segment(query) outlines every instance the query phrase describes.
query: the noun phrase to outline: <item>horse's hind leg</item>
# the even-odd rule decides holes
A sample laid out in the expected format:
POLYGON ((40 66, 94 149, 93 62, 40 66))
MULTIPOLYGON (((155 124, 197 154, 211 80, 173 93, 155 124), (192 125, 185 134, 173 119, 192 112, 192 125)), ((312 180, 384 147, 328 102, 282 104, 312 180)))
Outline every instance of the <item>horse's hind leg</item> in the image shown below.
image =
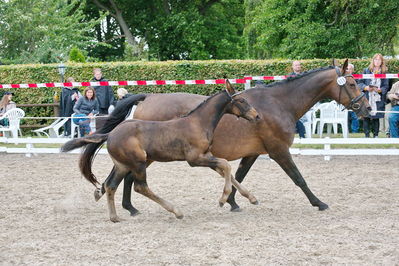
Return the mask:
POLYGON ((116 211, 114 197, 116 191, 118 186, 122 180, 128 172, 128 169, 127 169, 122 166, 115 166, 112 170, 104 185, 105 192, 107 196, 108 208, 111 222, 119 222, 120 218, 117 216, 116 211))
POLYGON ((288 150, 283 151, 279 150, 279 151, 269 152, 270 157, 277 162, 293 181, 295 185, 299 186, 307 197, 310 202, 312 206, 318 207, 320 211, 328 209, 328 205, 319 200, 312 192, 303 178, 292 159, 292 157, 288 150))
POLYGON ((96 188, 94 192, 94 195, 95 201, 99 201, 101 197, 105 194, 105 183, 106 183, 114 176, 115 170, 115 166, 114 166, 111 171, 111 172, 106 179, 102 184, 100 188, 96 188))
POLYGON ((125 176, 124 181, 123 196, 122 203, 122 207, 127 210, 129 211, 131 216, 134 216, 140 212, 132 205, 131 200, 131 193, 132 185, 134 181, 134 177, 132 172, 130 172, 125 176))
MULTIPOLYGON (((250 169, 258 157, 258 155, 255 156, 247 157, 242 158, 242 159, 236 172, 235 176, 235 180, 237 180, 237 182, 242 183, 242 182, 250 169)), ((235 195, 237 190, 234 185, 232 192, 229 196, 227 202, 231 205, 231 209, 230 210, 234 212, 240 211, 240 206, 236 203, 235 199, 235 195)), ((250 203, 257 204, 257 202, 252 202, 250 203)))
POLYGON ((161 205, 164 208, 168 211, 174 213, 176 217, 176 218, 180 219, 184 217, 183 216, 182 212, 173 206, 172 204, 153 193, 148 186, 146 179, 146 167, 150 164, 143 163, 139 163, 135 169, 132 169, 132 173, 133 172, 135 177, 134 182, 134 190, 139 193, 147 197, 161 205))
MULTIPOLYGON (((135 178, 132 172, 129 172, 124 179, 124 186, 123 193, 122 206, 123 208, 129 211, 131 216, 135 216, 139 211, 134 207, 133 206, 131 202, 131 196, 132 186, 135 178)), ((146 164, 147 169, 148 167, 153 161, 147 161, 146 164)))
MULTIPOLYGON (((131 200, 131 193, 132 185, 134 181, 134 177, 132 173, 128 172, 124 178, 124 185, 123 194, 122 207, 130 212, 130 215, 133 216, 137 215, 140 212, 132 205, 131 200)), ((114 166, 110 174, 101 186, 100 188, 96 188, 94 192, 94 197, 97 202, 105 193, 105 183, 107 183, 114 176, 113 174, 115 170, 115 166, 114 166)))

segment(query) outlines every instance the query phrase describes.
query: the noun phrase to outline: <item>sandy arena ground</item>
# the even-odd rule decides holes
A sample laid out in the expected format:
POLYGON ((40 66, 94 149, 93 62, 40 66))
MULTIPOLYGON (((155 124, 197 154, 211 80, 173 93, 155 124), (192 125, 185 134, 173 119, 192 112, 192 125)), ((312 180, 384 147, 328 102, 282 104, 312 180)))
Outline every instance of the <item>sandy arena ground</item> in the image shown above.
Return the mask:
MULTIPOLYGON (((313 192, 331 207, 328 211, 321 212, 311 206, 305 196, 275 162, 265 159, 258 159, 243 184, 260 200, 260 205, 254 206, 238 194, 237 200, 243 211, 238 213, 231 213, 228 206, 217 207, 224 181, 207 168, 191 168, 184 162, 154 163, 148 170, 149 184, 155 193, 175 204, 186 215, 181 221, 155 203, 137 193, 133 193, 133 204, 142 212, 133 218, 121 207, 122 185, 117 193, 117 212, 124 221, 115 224, 109 221, 105 197, 95 203, 93 196, 94 187, 82 178, 78 170, 78 155, 68 154, 40 155, 29 158, 18 154, 0 154, 1 169, 0 196, 0 265, 101 265, 127 264, 132 265, 303 265, 339 264, 356 265, 399 265, 399 176, 398 157, 333 157, 331 161, 324 161, 322 157, 296 156, 295 160, 313 192)), ((94 172, 102 182, 113 166, 107 155, 100 155, 95 160, 94 172)), ((236 160, 232 164, 234 172, 238 165, 236 160)))

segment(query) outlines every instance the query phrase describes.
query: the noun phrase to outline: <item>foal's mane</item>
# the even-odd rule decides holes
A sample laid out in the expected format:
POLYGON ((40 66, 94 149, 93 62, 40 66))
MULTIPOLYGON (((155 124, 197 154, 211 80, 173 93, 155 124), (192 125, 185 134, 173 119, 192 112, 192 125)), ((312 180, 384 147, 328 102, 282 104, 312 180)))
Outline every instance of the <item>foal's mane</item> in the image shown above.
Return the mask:
POLYGON ((186 117, 193 113, 194 112, 209 101, 209 100, 218 95, 222 93, 227 93, 227 92, 223 90, 223 91, 217 93, 209 97, 201 103, 196 107, 186 114, 179 117, 183 118, 181 117, 186 117))
POLYGON ((286 84, 296 80, 301 79, 315 73, 320 72, 327 70, 333 69, 336 67, 332 66, 328 66, 326 67, 325 67, 314 69, 300 73, 300 74, 293 76, 287 77, 287 79, 281 81, 275 82, 268 84, 262 84, 256 87, 259 88, 266 88, 273 87, 279 85, 286 84))

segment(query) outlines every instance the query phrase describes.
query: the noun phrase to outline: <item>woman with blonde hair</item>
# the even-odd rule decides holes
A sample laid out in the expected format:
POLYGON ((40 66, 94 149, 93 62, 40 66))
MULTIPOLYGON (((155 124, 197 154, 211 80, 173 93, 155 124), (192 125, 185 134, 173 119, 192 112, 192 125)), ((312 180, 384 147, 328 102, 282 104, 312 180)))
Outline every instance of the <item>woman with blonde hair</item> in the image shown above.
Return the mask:
MULTIPOLYGON (((5 92, 0 102, 0 117, 1 117, 9 110, 10 110, 17 107, 16 106, 15 102, 12 101, 12 96, 15 94, 11 92, 5 92)), ((7 119, 1 119, 0 121, 0 125, 5 126, 7 126, 8 121, 5 120, 7 119)))
MULTIPOLYGON (((363 126, 365 137, 370 137, 370 125, 373 132, 373 137, 378 137, 379 129, 379 119, 384 117, 384 113, 379 113, 376 111, 385 111, 385 105, 386 95, 389 88, 389 84, 388 79, 372 78, 374 79, 362 79, 358 84, 360 88, 364 93, 369 102, 372 109, 371 114, 363 119, 363 126)), ((363 74, 385 74, 388 70, 383 57, 382 54, 376 53, 373 57, 370 63, 369 67, 364 69, 363 74)))

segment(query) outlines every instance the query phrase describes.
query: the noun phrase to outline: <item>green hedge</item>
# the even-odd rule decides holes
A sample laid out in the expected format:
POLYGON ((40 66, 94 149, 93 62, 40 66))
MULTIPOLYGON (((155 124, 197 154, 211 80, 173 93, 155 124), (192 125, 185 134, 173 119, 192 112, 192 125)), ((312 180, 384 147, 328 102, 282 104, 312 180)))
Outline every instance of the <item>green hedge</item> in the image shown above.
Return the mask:
MULTIPOLYGON (((177 61, 155 62, 123 62, 101 63, 67 63, 65 78, 74 77, 77 82, 90 81, 92 77, 92 69, 98 67, 102 69, 104 77, 111 81, 134 80, 179 80, 233 78, 241 78, 245 76, 274 75, 283 75, 291 72, 291 60, 210 60, 208 61, 177 61)), ((7 84, 57 82, 61 81, 57 64, 18 65, 0 66, 0 84, 7 84)), ((157 86, 125 86, 131 93, 150 92, 187 92, 207 95, 211 95, 224 86, 220 85, 159 85, 157 86)), ((35 103, 54 103, 54 94, 60 92, 60 88, 24 88, 11 90, 15 93, 14 101, 20 104, 35 103)), ((326 59, 302 60, 303 71, 331 65, 332 61, 326 59)), ((52 108, 26 108, 26 116, 53 116, 52 108)), ((357 59, 349 61, 355 65, 355 73, 361 73, 363 69, 369 65, 370 59, 357 59)), ((399 73, 399 59, 388 60, 389 73, 399 73)), ((37 121, 25 120, 24 124, 37 124, 37 121)), ((237 89, 243 89, 243 84, 237 85, 237 89)), ((0 89, 1 94, 7 89, 0 89)))

